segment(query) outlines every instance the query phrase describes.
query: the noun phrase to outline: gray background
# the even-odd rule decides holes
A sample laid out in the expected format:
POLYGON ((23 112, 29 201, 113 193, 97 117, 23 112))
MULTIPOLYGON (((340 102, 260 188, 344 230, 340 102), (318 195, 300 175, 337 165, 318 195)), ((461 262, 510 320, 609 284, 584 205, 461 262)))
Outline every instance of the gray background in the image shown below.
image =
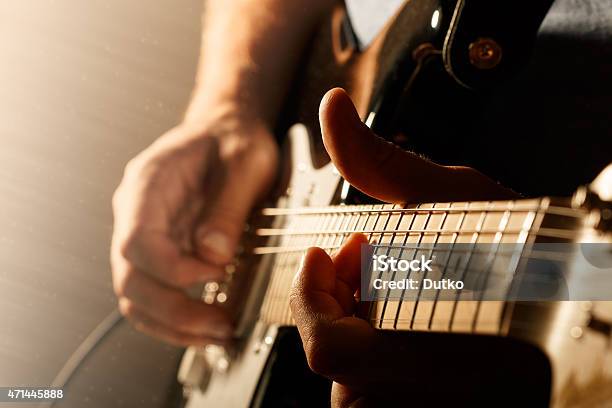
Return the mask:
MULTIPOLYGON (((199 46, 201 0, 156 0, 151 2, 115 0, 95 1, 65 0, 1 0, 0 9, 0 386, 48 385, 67 358, 90 331, 116 306, 109 277, 108 250, 111 228, 110 197, 121 176, 125 162, 180 119, 192 87, 199 46)), ((155 406, 163 400, 168 384, 172 381, 179 351, 132 331, 125 323, 116 330, 106 344, 92 356, 71 386, 66 406, 155 406)))

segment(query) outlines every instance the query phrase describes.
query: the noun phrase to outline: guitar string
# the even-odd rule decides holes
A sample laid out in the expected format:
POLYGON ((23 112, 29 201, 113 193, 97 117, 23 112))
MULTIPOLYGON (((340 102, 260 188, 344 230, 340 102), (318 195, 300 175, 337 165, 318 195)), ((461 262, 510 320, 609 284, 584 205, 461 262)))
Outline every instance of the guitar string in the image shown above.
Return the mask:
MULTIPOLYGON (((351 233, 378 234, 395 234, 399 233, 412 234, 452 234, 457 232, 468 233, 495 234, 501 231, 495 229, 486 229, 481 231, 471 230, 465 230, 459 231, 452 229, 423 229, 401 230, 379 229, 350 231, 346 230, 341 231, 337 230, 305 230, 301 231, 286 229, 260 229, 255 231, 256 236, 282 236, 299 235, 315 235, 328 234, 333 235, 351 233)), ((549 236, 553 238, 571 238, 575 237, 575 229, 571 228, 542 228, 539 232, 539 236, 549 236)), ((510 234, 518 234, 524 231, 522 229, 511 230, 506 232, 510 234)))
MULTIPOLYGON (((351 213, 390 212, 394 213, 407 212, 409 213, 414 212, 422 213, 431 212, 449 212, 453 213, 468 212, 476 212, 484 210, 484 202, 468 202, 466 206, 460 207, 424 208, 418 206, 414 208, 377 209, 357 208, 349 208, 346 206, 333 206, 318 208, 311 208, 307 207, 299 208, 266 208, 261 210, 262 216, 269 216, 290 215, 294 216, 311 215, 321 215, 329 213, 340 213, 347 212, 351 213)), ((587 209, 552 205, 546 206, 547 212, 551 214, 579 218, 588 213, 587 209)), ((520 206, 520 201, 513 200, 515 207, 511 212, 526 212, 542 210, 541 204, 536 205, 532 204, 520 206)), ((505 212, 504 206, 490 209, 490 212, 505 212)), ((503 201, 495 203, 505 203, 503 201)))
MULTIPOLYGON (((347 210, 343 213, 356 216, 357 221, 355 222, 358 224, 360 216, 365 213, 369 215, 376 214, 378 219, 382 213, 398 213, 393 209, 361 209, 357 211, 353 208, 347 208, 347 210)), ((430 217, 432 213, 439 213, 445 215, 449 213, 453 213, 457 211, 436 211, 436 209, 432 210, 422 211, 422 209, 415 209, 415 211, 410 211, 413 213, 427 213, 430 217)), ((392 233, 394 238, 398 231, 372 230, 363 230, 373 235, 374 233, 383 234, 387 234, 392 233)), ((335 233, 334 235, 345 235, 352 232, 358 230, 354 227, 353 229, 340 231, 335 233)), ((422 231, 425 233, 434 233, 438 234, 448 232, 441 229, 437 231, 422 231)), ((467 231, 453 231, 455 235, 458 233, 467 233, 467 231)), ((420 232, 412 230, 414 231, 410 231, 405 235, 412 234, 420 232)), ((333 249, 339 246, 327 246, 327 249, 333 249)), ((515 212, 526 212, 522 210, 512 210, 515 212)), ((326 231, 324 232, 319 232, 319 235, 329 233, 326 231)), ((371 217, 367 216, 366 223, 367 225, 367 220, 371 217)), ((490 233, 497 232, 499 231, 490 231, 490 233)), ((541 256, 537 257, 530 257, 533 258, 541 258, 541 256)), ((481 233, 485 233, 488 231, 481 231, 481 233)), ((405 212, 400 212, 400 215, 404 213, 405 212)), ((481 212, 481 210, 477 210, 481 212)), ((299 251, 300 249, 296 250, 299 251)))

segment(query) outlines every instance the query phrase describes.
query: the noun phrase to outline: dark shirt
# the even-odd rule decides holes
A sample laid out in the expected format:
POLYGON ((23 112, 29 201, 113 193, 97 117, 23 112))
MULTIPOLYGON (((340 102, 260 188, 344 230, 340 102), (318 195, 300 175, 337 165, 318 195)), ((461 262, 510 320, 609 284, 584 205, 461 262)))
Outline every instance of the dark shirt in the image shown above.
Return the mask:
MULTIPOLYGON (((428 140, 427 135, 409 135, 417 140, 413 149, 441 163, 471 165, 519 192, 528 195, 570 195, 577 186, 590 182, 612 159, 612 133, 610 129, 612 110, 612 0, 556 0, 541 26, 531 61, 511 84, 498 90, 475 112, 463 112, 470 123, 455 134, 449 131, 428 140)), ((362 43, 366 45, 402 1, 388 0, 383 7, 380 0, 347 0, 354 28, 362 43)))

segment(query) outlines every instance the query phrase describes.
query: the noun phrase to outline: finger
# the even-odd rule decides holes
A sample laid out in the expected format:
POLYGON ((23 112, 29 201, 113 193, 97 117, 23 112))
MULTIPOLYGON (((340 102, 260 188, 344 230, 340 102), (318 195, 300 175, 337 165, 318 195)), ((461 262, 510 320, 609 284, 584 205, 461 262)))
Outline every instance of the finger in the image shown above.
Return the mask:
POLYGON ((236 251, 248 217, 254 205, 268 187, 248 180, 275 179, 272 174, 258 174, 269 166, 260 165, 262 161, 268 161, 272 159, 255 149, 250 160, 245 162, 239 160, 231 164, 235 168, 227 169, 225 175, 215 174, 214 180, 210 180, 207 195, 216 197, 214 201, 209 203, 207 209, 194 233, 194 246, 202 259, 217 265, 224 265, 231 261, 236 251), (216 188, 216 192, 212 192, 216 188))
POLYGON ((296 312, 298 323, 304 323, 305 330, 323 321, 328 323, 351 315, 342 308, 342 303, 354 302, 354 295, 360 284, 361 246, 367 243, 367 238, 362 234, 352 234, 335 256, 333 260, 320 248, 310 248, 305 255, 300 270, 296 275, 290 296, 296 312))
POLYGON ((335 382, 332 384, 331 399, 331 408, 373 408, 383 406, 397 406, 398 403, 404 403, 405 399, 398 401, 387 401, 379 396, 375 397, 371 397, 363 395, 363 392, 359 392, 359 391, 335 382))
POLYGON ((221 266, 225 265, 231 261, 234 256, 248 216, 252 203, 247 196, 242 196, 228 184, 229 191, 223 191, 218 202, 214 206, 211 210, 206 213, 205 218, 197 228, 194 237, 195 247, 200 258, 214 265, 221 266))
POLYGON ((134 264, 138 268, 166 285, 178 288, 186 288, 196 283, 223 279, 224 275, 223 269, 217 266, 206 263, 192 256, 181 253, 177 245, 167 236, 165 232, 145 229, 141 229, 131 232, 129 237, 114 237, 113 250, 113 258, 119 259, 123 258, 134 264))
POLYGON ((192 157, 185 161, 183 156, 187 153, 200 159, 205 163, 212 161, 217 154, 218 147, 214 138, 204 138, 199 143, 191 144, 170 163, 167 156, 156 157, 156 152, 170 138, 161 138, 150 148, 144 151, 127 165, 123 181, 113 196, 114 229, 112 245, 112 258, 126 258, 139 268, 165 284, 176 287, 185 288, 195 283, 221 279, 224 274, 222 269, 206 263, 196 257, 185 254, 172 235, 182 214, 189 209, 201 205, 202 185, 208 166, 204 165, 192 168, 183 168, 184 163, 199 162, 192 157))
MULTIPOLYGON (((347 368, 354 367, 354 359, 369 348, 374 338, 374 330, 363 320, 353 317, 347 317, 344 309, 336 297, 336 273, 334 264, 330 257, 320 248, 310 248, 305 256, 301 270, 296 276, 290 296, 290 306, 303 343, 309 365, 313 371, 333 379, 342 378, 347 368), (350 343, 345 341, 350 338, 350 343)), ((359 256, 354 249, 360 238, 355 238, 352 245, 342 248, 336 258, 341 262, 344 256, 359 256)))
POLYGON ((319 113, 324 144, 337 169, 349 183, 366 194, 387 202, 402 203, 409 202, 492 199, 515 198, 517 194, 507 189, 475 170, 467 167, 441 166, 410 152, 405 151, 377 136, 361 121, 351 100, 344 90, 336 88, 329 91, 322 100, 319 113))
POLYGON ((117 295, 121 298, 126 299, 143 310, 160 322, 179 331, 194 335, 204 335, 221 339, 230 337, 232 332, 231 322, 224 310, 214 305, 208 305, 198 300, 191 299, 183 291, 165 286, 141 272, 125 265, 121 270, 117 270, 114 275, 114 288, 117 295))
POLYGON ((336 281, 333 295, 344 311, 344 315, 349 316, 354 314, 356 304, 355 295, 360 286, 361 264, 361 252, 362 246, 368 243, 367 237, 362 234, 352 234, 346 241, 338 253, 333 258, 333 262, 336 273, 336 281))
POLYGON ((182 332, 159 321, 145 310, 140 308, 126 298, 119 299, 119 308, 123 316, 138 330, 146 334, 151 335, 161 340, 179 347, 196 346, 203 346, 207 344, 217 344, 222 345, 227 344, 227 341, 216 338, 203 335, 197 335, 190 333, 182 332))
POLYGON ((361 257, 360 257, 362 245, 368 245, 368 239, 363 233, 354 233, 349 237, 335 256, 333 260, 334 266, 337 274, 336 277, 347 285, 354 293, 360 286, 361 257))
POLYGON ((348 387, 333 381, 331 393, 331 408, 344 408, 351 407, 362 395, 352 390, 348 387))

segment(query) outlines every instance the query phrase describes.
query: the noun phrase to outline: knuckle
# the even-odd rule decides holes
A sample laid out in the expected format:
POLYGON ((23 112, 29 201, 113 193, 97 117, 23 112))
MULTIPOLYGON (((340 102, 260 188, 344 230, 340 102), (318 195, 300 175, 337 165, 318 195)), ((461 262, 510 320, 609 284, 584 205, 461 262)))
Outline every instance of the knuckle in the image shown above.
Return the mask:
POLYGON ((121 202, 122 196, 122 184, 120 184, 113 193, 111 202, 112 204, 113 209, 115 209, 115 212, 119 207, 121 202))
POLYGON ((124 271, 120 272, 115 272, 113 275, 113 288, 116 295, 120 298, 128 298, 130 295, 135 284, 136 279, 136 272, 128 268, 124 271))
POLYGON ((327 343, 322 339, 320 334, 312 334, 309 338, 304 347, 309 367, 314 372, 320 375, 328 375, 332 374, 334 367, 333 368, 334 357, 330 349, 324 345, 327 343))
POLYGON ((136 309, 132 302, 131 302, 127 299, 122 297, 121 299, 120 297, 118 304, 118 308, 122 316, 131 321, 134 321, 136 318, 136 309))
POLYGON ((189 317, 185 315, 180 314, 176 314, 173 318, 175 328, 180 330, 189 332, 190 331, 194 328, 194 324, 193 320, 189 317))
POLYGON ((138 173, 142 165, 141 152, 141 154, 138 155, 129 160, 126 164, 124 168, 124 178, 128 178, 129 176, 133 174, 138 173))
POLYGON ((187 289, 191 287, 196 282, 196 277, 190 274, 183 273, 169 272, 168 277, 172 280, 172 284, 177 287, 187 289))
POLYGON ((119 254, 127 260, 131 260, 135 257, 137 252, 140 245, 140 231, 137 229, 133 229, 118 241, 118 248, 119 254))
POLYGON ((187 306, 184 299, 179 294, 170 296, 166 304, 166 314, 171 321, 172 321, 172 325, 176 328, 183 329, 183 330, 190 329, 193 325, 193 320, 191 316, 187 310, 187 306))
POLYGON ((182 315, 178 314, 174 319, 172 325, 174 329, 185 333, 200 334, 205 332, 209 329, 209 325, 202 323, 194 318, 186 315, 182 315))

